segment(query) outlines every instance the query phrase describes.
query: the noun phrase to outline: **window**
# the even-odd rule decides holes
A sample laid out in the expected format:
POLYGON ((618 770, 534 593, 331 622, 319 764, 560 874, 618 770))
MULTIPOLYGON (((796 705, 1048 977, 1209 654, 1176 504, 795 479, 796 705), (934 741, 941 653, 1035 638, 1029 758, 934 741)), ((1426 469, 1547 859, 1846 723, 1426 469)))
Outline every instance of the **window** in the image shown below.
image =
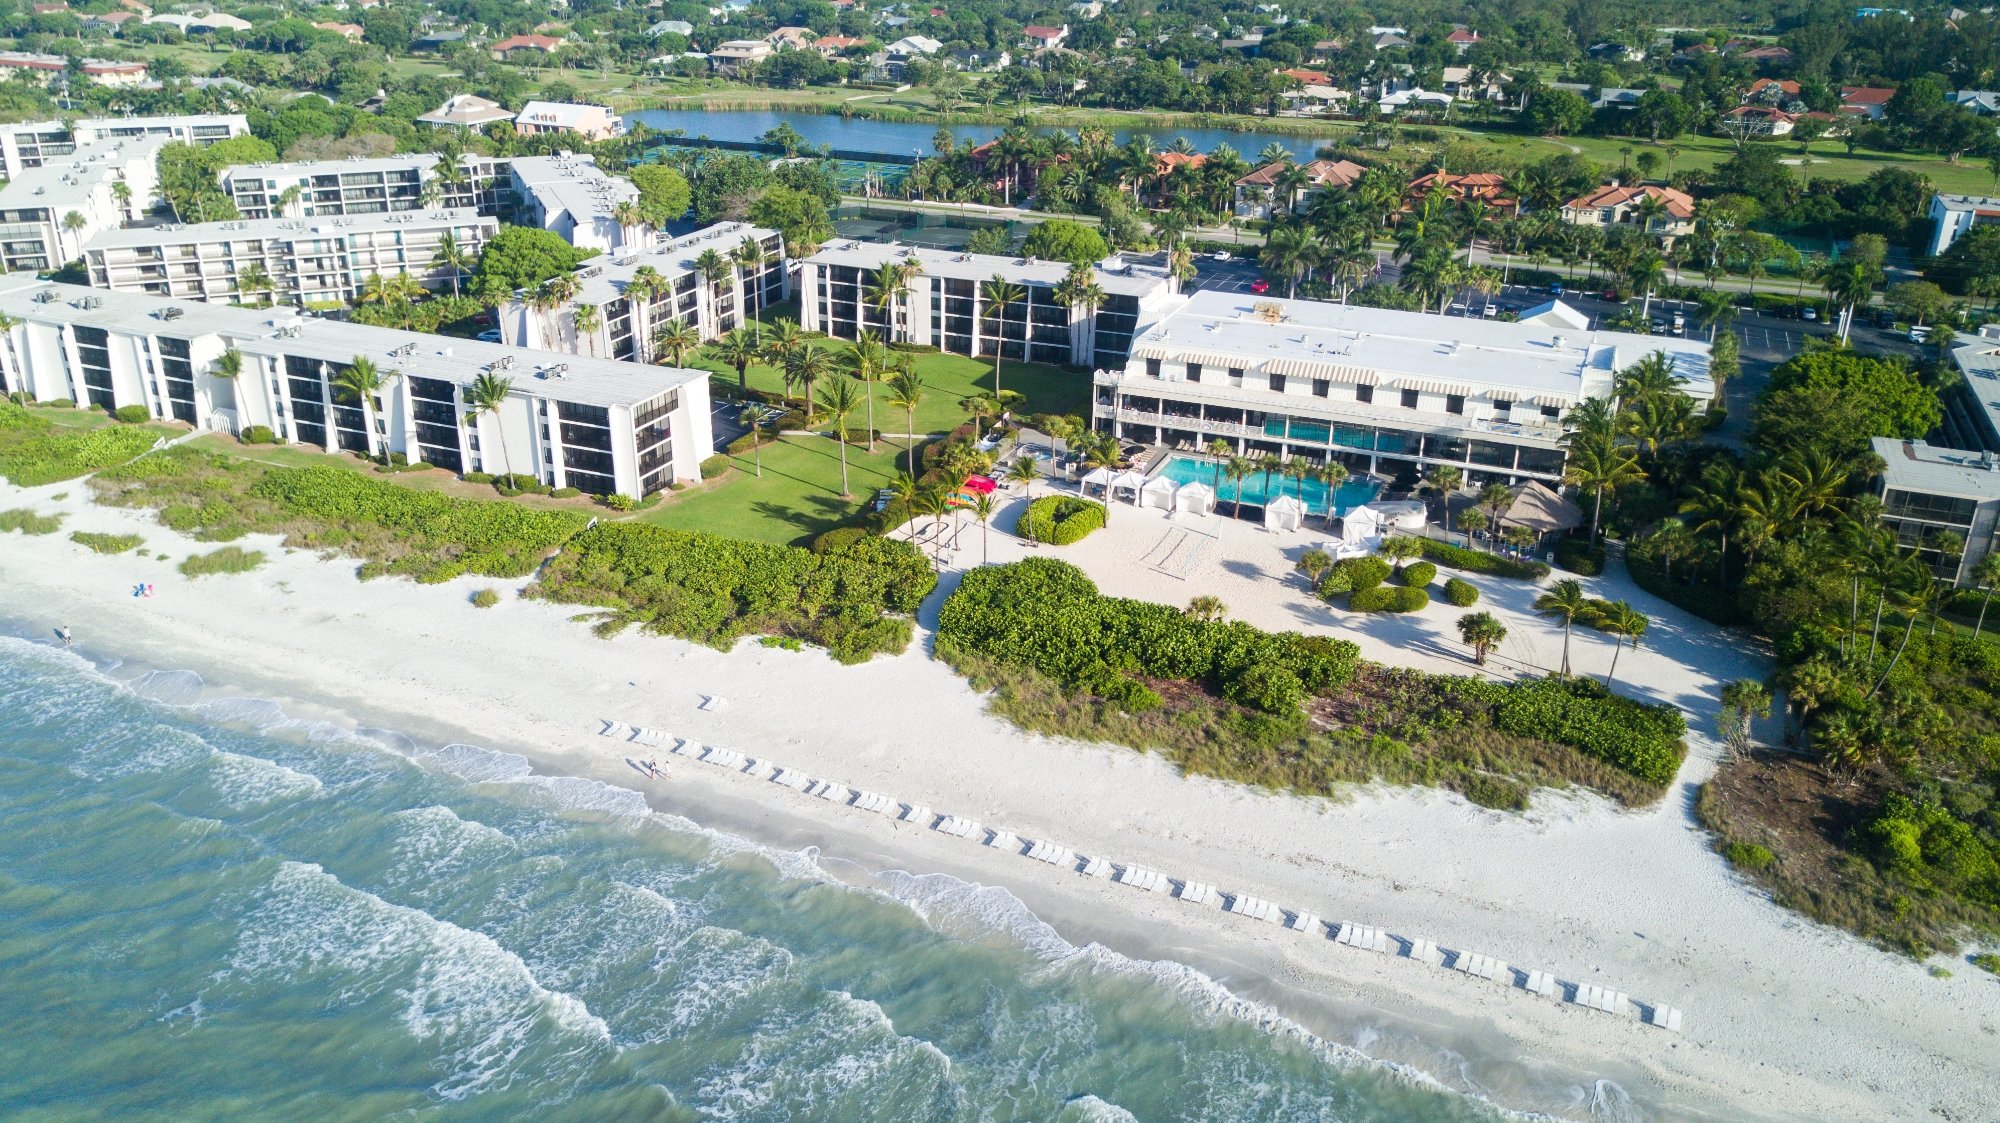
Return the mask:
POLYGON ((1313 379, 1312 393, 1315 397, 1326 398, 1330 396, 1330 380, 1326 379, 1313 379))
POLYGON ((1190 382, 1201 382, 1201 377, 1202 366, 1200 363, 1190 362, 1186 364, 1186 379, 1190 382))
POLYGON ((1228 370, 1228 377, 1233 381, 1240 382, 1244 375, 1244 368, 1238 367, 1230 367, 1228 370))
POLYGON ((1510 414, 1512 404, 1510 401, 1502 399, 1494 399, 1491 404, 1495 412, 1501 414, 1510 414))
POLYGON ((1419 402, 1419 392, 1412 389, 1405 389, 1401 391, 1400 400, 1401 407, 1407 409, 1417 409, 1419 402))
POLYGON ((1360 403, 1373 403, 1374 387, 1367 385, 1356 385, 1355 390, 1355 400, 1360 403))
POLYGON ((1146 373, 1148 377, 1159 378, 1161 374, 1161 360, 1154 358, 1148 358, 1146 361, 1146 373))
POLYGON ((1560 411, 1559 407, 1545 405, 1541 407, 1541 414, 1543 418, 1552 420, 1560 418, 1560 411))
POLYGON ((1286 375, 1274 372, 1269 375, 1269 387, 1271 391, 1281 393, 1285 391, 1286 385, 1286 375))
POLYGON ((1463 395, 1449 394, 1446 397, 1446 413, 1458 415, 1463 415, 1465 399, 1463 395))

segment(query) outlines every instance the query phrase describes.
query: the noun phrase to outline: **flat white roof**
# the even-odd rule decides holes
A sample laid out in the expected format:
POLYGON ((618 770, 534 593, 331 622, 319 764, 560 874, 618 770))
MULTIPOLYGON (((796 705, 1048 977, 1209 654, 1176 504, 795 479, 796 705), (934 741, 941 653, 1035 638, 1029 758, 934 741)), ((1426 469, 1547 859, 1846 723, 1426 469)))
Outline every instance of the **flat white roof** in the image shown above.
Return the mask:
POLYGON ((248 133, 247 118, 241 114, 189 114, 91 118, 78 120, 70 124, 57 120, 12 123, 1 127, 10 132, 32 131, 37 132, 108 133, 113 131, 139 129, 150 131, 162 131, 176 129, 190 129, 197 126, 228 126, 239 135, 248 133))
POLYGON ((1938 208, 1949 211, 2000 210, 2000 198, 1985 196, 1963 195, 1949 195, 1940 193, 1934 196, 1934 205, 1938 208))
POLYGON ((613 177, 598 167, 589 155, 561 154, 553 156, 519 156, 512 159, 510 165, 515 179, 538 200, 546 212, 566 211, 579 219, 608 214, 621 202, 638 199, 638 188, 630 181, 613 177))
POLYGON ((135 160, 152 160, 169 140, 165 135, 120 138, 78 148, 74 153, 49 158, 41 167, 26 169, 0 189, 0 209, 71 208, 86 202, 97 185, 121 175, 125 166, 135 160))
POLYGON ((40 281, 25 274, 0 275, 0 311, 22 320, 89 325, 125 335, 152 331, 176 337, 222 335, 245 354, 290 355, 342 364, 362 355, 406 375, 469 385, 488 368, 513 380, 516 393, 597 406, 636 406, 672 390, 708 379, 706 371, 549 352, 443 336, 321 319, 288 308, 252 309, 40 281), (40 292, 54 293, 53 299, 35 300, 40 292))
POLYGON ((619 298, 639 267, 649 266, 668 279, 694 271, 696 257, 710 248, 728 257, 747 237, 763 241, 777 236, 777 232, 740 222, 723 222, 678 238, 659 247, 636 251, 622 250, 614 255, 601 255, 584 262, 576 272, 579 283, 578 302, 603 305, 619 298))
MULTIPOLYGON (((848 266, 872 271, 883 264, 916 258, 924 275, 983 282, 997 274, 1015 283, 1048 286, 1060 284, 1070 269, 1069 263, 995 255, 986 255, 905 245, 844 239, 829 243, 806 261, 818 264, 848 266)), ((1095 265, 1097 283, 1109 294, 1145 296, 1165 286, 1169 282, 1165 269, 1115 256, 1095 265)))
POLYGON ((1707 342, 1606 331, 1579 331, 1539 325, 1207 291, 1196 293, 1132 341, 1133 359, 1191 354, 1241 359, 1246 368, 1282 359, 1307 368, 1341 369, 1437 380, 1477 391, 1492 389, 1575 400, 1608 395, 1614 374, 1654 351, 1666 352, 1688 392, 1699 398, 1713 395, 1707 342), (1282 317, 1274 322, 1257 314, 1259 306, 1277 306, 1282 317))
POLYGON ((611 115, 607 107, 594 105, 543 101, 531 101, 525 104, 517 116, 517 121, 533 124, 549 124, 566 127, 578 127, 611 115))
POLYGON ((2000 499, 2000 469, 1993 466, 1999 462, 1987 454, 1934 446, 1921 441, 1905 441, 1876 436, 1871 442, 1873 451, 1884 462, 1882 477, 1888 488, 1985 500, 2000 499))
POLYGON ((300 240, 318 236, 332 237, 386 230, 430 229, 481 224, 496 225, 495 219, 482 219, 476 211, 467 207, 426 211, 406 211, 360 214, 335 217, 245 219, 193 224, 175 224, 107 230, 92 237, 86 244, 85 250, 262 239, 300 240))
POLYGON ((220 174, 223 180, 311 178, 315 176, 417 170, 427 170, 436 164, 440 157, 430 153, 412 153, 378 157, 354 157, 339 159, 241 165, 228 167, 220 174))

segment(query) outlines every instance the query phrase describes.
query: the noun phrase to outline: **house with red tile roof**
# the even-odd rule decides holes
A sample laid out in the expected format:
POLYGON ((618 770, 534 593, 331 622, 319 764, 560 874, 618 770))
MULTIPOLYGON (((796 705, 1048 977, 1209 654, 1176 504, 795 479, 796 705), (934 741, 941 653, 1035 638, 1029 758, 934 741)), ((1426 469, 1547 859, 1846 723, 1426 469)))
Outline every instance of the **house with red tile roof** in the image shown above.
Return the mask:
POLYGON ((1031 25, 1023 29, 1023 47, 1029 49, 1039 49, 1060 47, 1067 41, 1069 30, 1066 25, 1055 26, 1031 25))
POLYGON ((1235 180, 1235 214, 1240 217, 1270 218, 1278 200, 1280 181, 1287 169, 1295 166, 1305 174, 1304 184, 1294 188, 1286 209, 1296 210, 1306 206, 1314 196, 1329 190, 1343 190, 1351 187, 1366 169, 1361 165, 1345 160, 1316 160, 1301 166, 1281 161, 1265 165, 1235 180))
POLYGON ((1783 136, 1792 132, 1796 119, 1795 115, 1783 110, 1767 106, 1744 105, 1731 110, 1725 117, 1724 129, 1732 133, 1739 129, 1750 135, 1783 136))
POLYGON ((1504 176, 1498 173, 1471 173, 1460 175, 1439 171, 1418 177, 1407 185, 1404 194, 1404 210, 1411 209, 1424 198, 1437 191, 1441 191, 1454 200, 1460 202, 1478 201, 1500 209, 1518 209, 1518 202, 1507 194, 1504 176))
POLYGON ((1759 78, 1750 85, 1743 98, 1744 102, 1758 102, 1783 105, 1798 100, 1801 94, 1801 86, 1796 81, 1767 78, 1759 78))
POLYGON ((1478 32, 1461 27, 1453 30, 1446 38, 1447 42, 1455 47, 1457 53, 1462 55, 1479 42, 1478 32))
POLYGON ((1695 202, 1689 195, 1674 188, 1651 184, 1625 185, 1613 183, 1569 201, 1562 208, 1562 219, 1574 225, 1610 227, 1623 226, 1638 228, 1649 234, 1666 238, 1688 233, 1693 229, 1695 202), (1644 204, 1645 199, 1655 200, 1655 204, 1644 204))
POLYGON ((549 36, 533 34, 511 36, 488 45, 487 50, 494 59, 504 61, 520 56, 545 56, 559 48, 563 40, 549 36))
POLYGON ((810 46, 826 57, 831 59, 846 51, 866 46, 868 41, 864 39, 838 35, 827 35, 814 40, 810 46))
POLYGON ((1305 68, 1295 67, 1294 68, 1278 71, 1280 75, 1292 78, 1305 86, 1332 86, 1332 78, 1324 72, 1305 68))
POLYGON ((1840 89, 1841 112, 1858 116, 1864 116, 1871 120, 1879 120, 1884 116, 1887 107, 1897 91, 1892 88, 1859 87, 1849 86, 1840 89))

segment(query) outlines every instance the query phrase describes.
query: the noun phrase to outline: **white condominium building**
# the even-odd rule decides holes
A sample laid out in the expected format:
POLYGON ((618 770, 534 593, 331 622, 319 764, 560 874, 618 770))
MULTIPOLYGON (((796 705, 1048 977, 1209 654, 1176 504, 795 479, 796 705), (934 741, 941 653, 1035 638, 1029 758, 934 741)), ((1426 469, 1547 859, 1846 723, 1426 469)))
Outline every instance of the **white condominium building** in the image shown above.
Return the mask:
POLYGON ((574 299, 560 307, 546 306, 522 292, 501 311, 499 326, 505 343, 648 362, 664 355, 656 341, 661 329, 677 320, 693 326, 702 340, 712 339, 743 324, 745 317, 786 299, 788 271, 780 234, 737 221, 714 225, 656 247, 590 259, 577 271, 578 291, 574 299), (712 250, 721 256, 725 271, 712 280, 701 268, 702 255, 712 250), (747 270, 736 256, 747 241, 761 251, 761 264, 747 270), (634 285, 644 270, 650 270, 651 284, 634 285), (578 308, 596 309, 579 322, 578 308))
POLYGON ((157 155, 168 139, 158 134, 100 142, 65 156, 49 157, 41 166, 24 170, 0 189, 0 271, 31 272, 58 268, 81 257, 84 244, 100 231, 115 229, 142 214, 157 196, 157 155))
POLYGON ((0 125, 0 168, 9 180, 26 169, 40 167, 48 158, 71 155, 78 149, 109 140, 154 135, 165 136, 168 140, 205 146, 226 139, 250 134, 246 118, 240 114, 202 114, 170 116, 145 116, 85 119, 70 123, 47 121, 0 125))
POLYGON ((1713 397, 1708 344, 1692 340, 1580 329, 1577 314, 1559 305, 1548 317, 1515 323, 1205 291, 1198 293, 1139 335, 1123 368, 1097 370, 1093 414, 1096 424, 1127 440, 1200 451, 1219 437, 1239 452, 1340 460, 1358 474, 1422 474, 1433 464, 1456 464, 1470 481, 1560 480, 1565 459, 1562 417, 1585 399, 1611 397, 1616 374, 1654 351, 1667 355, 1684 391, 1701 403, 1713 397))
POLYGON ((1094 281, 1105 296, 1096 309, 1061 302, 1055 295, 1071 268, 1066 263, 843 240, 800 262, 801 326, 847 340, 868 329, 884 340, 930 344, 953 354, 989 354, 997 342, 1007 358, 1048 364, 1107 367, 1122 364, 1136 329, 1159 316, 1176 301, 1177 284, 1163 268, 1113 257, 1091 268, 1094 281), (996 276, 1025 289, 1025 299, 987 315, 989 284, 996 276), (901 291, 883 290, 884 268, 916 267, 901 291))
POLYGON ((84 258, 93 287, 196 300, 259 300, 302 305, 359 300, 369 276, 414 275, 426 288, 447 292, 454 283, 453 271, 439 261, 440 247, 447 232, 469 262, 498 231, 498 222, 467 209, 353 215, 339 218, 242 220, 110 230, 95 235, 85 247, 84 258))
POLYGON ((0 278, 0 310, 13 324, 0 347, 0 381, 39 400, 67 399, 106 409, 142 404, 154 417, 237 433, 250 426, 268 426, 288 441, 336 450, 389 452, 456 471, 530 473, 552 486, 641 497, 677 482, 699 479, 699 462, 713 450, 706 372, 534 351, 413 332, 321 320, 286 309, 255 310, 49 283, 18 275, 0 278), (340 373, 364 357, 389 378, 371 411, 335 388, 340 373), (465 391, 483 373, 512 384, 499 413, 469 413, 465 391), (234 378, 218 376, 219 363, 231 351, 242 358, 234 378))
POLYGON ((638 189, 630 180, 610 176, 596 165, 594 157, 587 154, 560 153, 552 156, 516 156, 508 162, 518 198, 516 223, 553 230, 579 248, 613 251, 625 247, 636 232, 619 224, 614 213, 620 204, 638 201, 638 189))

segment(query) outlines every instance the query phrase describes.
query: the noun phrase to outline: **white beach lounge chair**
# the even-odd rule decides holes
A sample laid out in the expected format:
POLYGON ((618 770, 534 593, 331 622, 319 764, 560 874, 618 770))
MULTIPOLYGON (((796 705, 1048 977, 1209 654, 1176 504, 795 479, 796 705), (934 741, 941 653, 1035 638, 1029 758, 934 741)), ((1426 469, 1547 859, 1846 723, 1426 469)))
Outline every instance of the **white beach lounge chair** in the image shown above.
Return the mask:
POLYGON ((739 769, 745 764, 745 758, 739 753, 725 748, 710 746, 703 753, 700 759, 706 763, 729 769, 739 769))
POLYGON ((1560 985, 1551 973, 1540 970, 1529 970, 1523 989, 1545 997, 1556 997, 1560 992, 1560 985))
POLYGON ((1443 955, 1434 942, 1427 940, 1414 938, 1409 941, 1407 957, 1434 967, 1443 964, 1443 955))
POLYGON ((979 823, 953 815, 947 815, 935 826, 938 831, 958 838, 970 838, 980 830, 979 823))
POLYGON ((1284 922, 1285 927, 1300 932, 1316 936, 1322 935, 1324 931, 1320 917, 1310 912, 1294 912, 1287 915, 1284 922))
POLYGON ((810 777, 795 769, 783 767, 778 767, 772 778, 774 782, 803 792, 812 782, 810 777))
POLYGON ((988 831, 983 844, 988 847, 1008 852, 1018 853, 1024 848, 1019 837, 1008 831, 995 829, 988 831))
POLYGON ((1647 1008, 1647 1023, 1674 1033, 1681 1033, 1683 1012, 1679 1008, 1662 1004, 1656 1004, 1647 1008))
POLYGON ((704 695, 703 699, 698 708, 704 711, 719 711, 727 705, 727 699, 714 695, 704 695))
POLYGON ((600 732, 604 736, 622 740, 630 735, 631 729, 625 723, 607 719, 599 719, 603 721, 604 727, 600 732))
POLYGON ((1225 911, 1250 918, 1278 923, 1283 923, 1283 913, 1269 902, 1257 897, 1240 893, 1229 896, 1224 905, 1225 911))
POLYGON ((926 806, 915 804, 907 804, 898 817, 901 821, 915 823, 927 827, 932 825, 936 820, 936 814, 926 806))
POLYGON ((700 742, 684 738, 677 741, 671 751, 676 755, 699 757, 703 751, 704 747, 700 742))
POLYGON ((1203 883, 1184 881, 1179 883, 1176 895, 1182 900, 1195 904, 1212 907, 1216 905, 1218 896, 1213 886, 1203 883))
POLYGON ((1113 871, 1112 863, 1100 857, 1092 857, 1083 862, 1079 872, 1087 876, 1102 878, 1109 878, 1113 871))
POLYGON ((1355 924, 1351 922, 1342 922, 1336 939, 1339 943, 1362 950, 1377 952, 1386 952, 1388 944, 1386 934, 1376 928, 1355 924))
POLYGON ((767 780, 774 775, 774 767, 770 762, 756 758, 746 758, 741 770, 746 775, 756 779, 767 780))
POLYGON ((816 794, 819 798, 832 802, 845 804, 851 797, 852 791, 847 787, 829 782, 822 782, 820 789, 816 794))
POLYGON ((1169 887, 1167 879, 1158 872, 1130 865, 1120 867, 1115 877, 1120 883, 1153 892, 1162 891, 1169 887))

